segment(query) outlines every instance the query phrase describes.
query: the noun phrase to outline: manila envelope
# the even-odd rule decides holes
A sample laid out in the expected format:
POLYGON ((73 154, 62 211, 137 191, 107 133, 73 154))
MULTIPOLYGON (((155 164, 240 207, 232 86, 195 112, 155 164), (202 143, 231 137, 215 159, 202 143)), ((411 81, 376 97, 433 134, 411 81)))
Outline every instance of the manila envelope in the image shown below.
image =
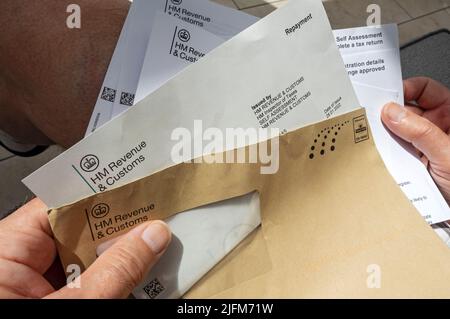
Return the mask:
MULTIPOLYGON (((262 225, 208 273, 186 294, 186 298, 218 297, 223 298, 305 298, 322 297, 393 298, 400 297, 413 298, 450 297, 450 252, 426 223, 401 191, 387 171, 374 145, 364 110, 361 109, 287 133, 279 138, 279 171, 274 175, 260 175, 261 164, 230 164, 182 163, 121 187, 79 201, 73 204, 49 211, 49 217, 63 265, 78 264, 86 269, 96 258, 96 248, 104 239, 94 226, 104 218, 133 211, 142 219, 163 219, 193 208, 259 191, 262 225), (95 221, 92 214, 93 208, 97 208, 95 221), (147 211, 140 207, 150 207, 147 211)), ((112 227, 120 228, 111 217, 112 227)), ((274 151, 276 144, 272 140, 271 146, 274 151)), ((247 156, 251 147, 246 147, 247 156)))

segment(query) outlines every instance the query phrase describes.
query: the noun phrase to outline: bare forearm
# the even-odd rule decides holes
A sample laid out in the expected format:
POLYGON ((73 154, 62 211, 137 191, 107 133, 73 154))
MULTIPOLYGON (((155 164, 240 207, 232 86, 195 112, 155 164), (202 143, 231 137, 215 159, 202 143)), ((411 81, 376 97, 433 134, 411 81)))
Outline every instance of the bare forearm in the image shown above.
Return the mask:
POLYGON ((71 29, 67 27, 66 20, 69 14, 65 11, 72 1, 60 0, 2 0, 0 6, 0 119, 0 125, 8 132, 28 142, 44 142, 45 138, 64 146, 69 146, 81 139, 84 132, 128 10, 130 3, 126 0, 80 0, 76 2, 81 8, 81 29, 71 29))

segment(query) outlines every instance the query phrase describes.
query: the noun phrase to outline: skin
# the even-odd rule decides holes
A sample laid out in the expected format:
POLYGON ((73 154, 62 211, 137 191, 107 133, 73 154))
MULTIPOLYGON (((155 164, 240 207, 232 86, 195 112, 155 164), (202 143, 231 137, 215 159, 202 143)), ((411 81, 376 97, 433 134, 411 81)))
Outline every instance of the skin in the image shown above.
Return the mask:
POLYGON ((83 137, 110 60, 129 8, 129 2, 125 0, 79 0, 75 2, 81 7, 81 29, 68 29, 65 22, 70 13, 66 12, 67 6, 74 2, 65 0, 43 0, 37 1, 15 0, 1 0, 0 8, 0 128, 23 143, 46 145, 55 143, 67 147, 76 143, 83 137))

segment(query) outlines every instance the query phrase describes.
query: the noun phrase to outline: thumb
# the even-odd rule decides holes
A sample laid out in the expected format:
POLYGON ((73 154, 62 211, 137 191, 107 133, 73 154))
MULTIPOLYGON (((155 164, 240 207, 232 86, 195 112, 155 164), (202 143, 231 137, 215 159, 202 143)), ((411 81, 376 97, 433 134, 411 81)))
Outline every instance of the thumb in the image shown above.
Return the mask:
POLYGON ((426 156, 430 162, 435 165, 447 167, 450 160, 450 137, 434 124, 427 119, 414 113, 399 105, 394 103, 389 103, 383 107, 381 116, 384 123, 395 135, 410 143, 426 156))
POLYGON ((142 281, 149 270, 155 264, 166 249, 171 239, 171 233, 167 225, 160 221, 151 221, 132 230, 115 241, 110 248, 100 255, 97 259, 80 277, 80 288, 73 288, 65 287, 48 297, 56 298, 126 298, 137 285, 142 281))

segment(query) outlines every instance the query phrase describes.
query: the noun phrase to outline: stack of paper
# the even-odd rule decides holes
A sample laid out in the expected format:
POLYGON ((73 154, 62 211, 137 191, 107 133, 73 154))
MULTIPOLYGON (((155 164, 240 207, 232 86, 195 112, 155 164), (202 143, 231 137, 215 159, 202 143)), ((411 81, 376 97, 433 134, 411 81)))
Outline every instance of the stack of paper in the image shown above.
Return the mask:
MULTIPOLYGON (((288 131, 353 110, 359 106, 335 43, 327 17, 321 3, 314 0, 299 2, 295 1, 245 30, 178 74, 126 112, 100 128, 63 154, 28 177, 23 181, 51 207, 58 207, 96 193, 115 188, 173 165, 171 153, 174 146, 173 133, 177 128, 183 128, 194 134, 187 142, 193 144, 203 132, 194 128, 195 122, 201 119, 204 130, 211 127, 224 131, 230 128, 242 128, 273 127, 288 131)), ((176 273, 159 276, 164 286, 172 287, 160 297, 174 297, 182 295, 187 289, 254 229, 259 225, 258 196, 247 196, 222 203, 237 213, 220 214, 217 205, 195 209, 176 216, 169 222, 175 236, 182 243, 183 255, 176 273), (191 235, 196 233, 204 235, 203 255, 196 254, 199 240, 191 235), (204 232, 205 228, 223 227, 223 231, 215 231, 218 240, 210 240, 210 232, 204 232), (180 224, 187 225, 187 219, 190 225, 198 225, 186 233, 186 227, 176 227, 180 224), (174 274, 178 279, 176 285, 171 285, 169 280, 174 274), (204 213, 210 216, 205 226, 204 213), (196 272, 186 271, 197 268, 196 272)), ((232 145, 224 145, 215 152, 246 145, 245 140, 232 145)), ((192 157, 200 156, 204 152, 201 147, 193 150, 192 157)), ((179 36, 170 29, 165 36, 179 36)), ((111 237, 98 239, 98 244, 111 237)), ((162 260, 171 256, 170 250, 162 260)), ((151 273, 149 281, 156 275, 151 273)), ((170 249, 177 249, 174 243, 170 249)))
MULTIPOLYGON (((156 90, 171 78, 237 33, 256 22, 257 18, 245 14, 207 1, 184 1, 180 6, 167 1, 138 1, 134 2, 120 38, 100 96, 93 114, 87 133, 93 132, 103 121, 108 121, 156 90), (110 102, 104 100, 103 94, 110 77, 114 77, 116 85, 109 85, 122 97, 110 102), (200 17, 208 17, 208 23, 198 21, 206 19, 200 17), (187 18, 194 15, 200 20, 187 18)), ((404 101, 397 26, 392 24, 378 27, 366 27, 338 30, 334 31, 336 42, 361 105, 367 108, 370 122, 377 146, 388 169, 404 192, 429 224, 434 224, 450 219, 450 210, 429 174, 412 149, 388 133, 380 120, 381 107, 392 100, 402 105, 404 101)))
POLYGON ((120 36, 106 75, 86 133, 89 134, 137 102, 162 84, 188 64, 194 62, 215 47, 234 36, 257 21, 258 19, 242 12, 219 5, 209 1, 187 0, 182 1, 162 0, 135 0, 132 4, 120 36), (169 60, 175 56, 175 51, 178 51, 179 60, 169 60), (188 48, 185 53, 176 46, 188 48))

